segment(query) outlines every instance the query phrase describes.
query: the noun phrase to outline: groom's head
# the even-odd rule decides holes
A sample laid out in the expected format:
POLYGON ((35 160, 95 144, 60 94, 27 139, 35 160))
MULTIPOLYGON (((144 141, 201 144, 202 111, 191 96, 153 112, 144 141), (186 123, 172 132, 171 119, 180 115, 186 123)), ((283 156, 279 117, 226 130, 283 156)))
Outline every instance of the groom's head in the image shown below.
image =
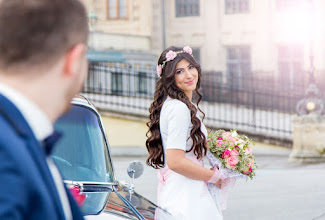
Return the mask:
POLYGON ((50 65, 53 63, 68 50, 79 43, 87 44, 88 28, 87 15, 85 9, 79 0, 0 0, 0 69, 6 69, 19 66, 40 65, 50 65))

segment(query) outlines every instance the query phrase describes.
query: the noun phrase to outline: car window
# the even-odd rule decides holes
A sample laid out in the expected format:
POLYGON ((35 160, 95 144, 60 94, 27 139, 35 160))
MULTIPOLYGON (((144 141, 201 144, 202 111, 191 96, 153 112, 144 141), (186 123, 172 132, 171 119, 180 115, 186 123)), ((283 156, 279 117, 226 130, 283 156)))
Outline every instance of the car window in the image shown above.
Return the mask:
MULTIPOLYGON (((61 132, 63 135, 56 145, 51 155, 62 175, 64 180, 91 182, 114 182, 113 170, 109 156, 107 146, 103 132, 101 128, 101 124, 99 116, 91 109, 83 106, 73 105, 67 113, 58 119, 54 126, 56 131, 61 132)), ((92 215, 100 213, 104 208, 110 192, 93 192, 89 193, 83 193, 87 196, 85 202, 81 208, 84 215, 92 215)))
POLYGON ((107 182, 113 182, 113 176, 112 167, 108 158, 107 148, 104 136, 100 127, 98 116, 89 108, 75 105, 71 107, 70 111, 56 121, 55 130, 60 132, 64 135, 58 142, 51 156, 61 172, 65 180, 84 181, 107 182))

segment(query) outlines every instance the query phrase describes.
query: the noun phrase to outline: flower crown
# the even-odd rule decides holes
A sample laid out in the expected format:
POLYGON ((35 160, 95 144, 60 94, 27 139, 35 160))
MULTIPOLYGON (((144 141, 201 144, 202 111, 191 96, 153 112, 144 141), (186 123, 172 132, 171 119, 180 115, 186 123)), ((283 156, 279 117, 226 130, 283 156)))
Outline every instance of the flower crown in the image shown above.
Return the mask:
POLYGON ((187 53, 193 56, 192 54, 192 50, 189 46, 185 46, 183 49, 183 50, 178 51, 174 51, 170 50, 166 53, 166 60, 164 60, 162 64, 157 65, 157 73, 158 77, 161 77, 162 71, 162 70, 167 62, 170 61, 174 60, 177 55, 177 54, 182 53, 187 53))

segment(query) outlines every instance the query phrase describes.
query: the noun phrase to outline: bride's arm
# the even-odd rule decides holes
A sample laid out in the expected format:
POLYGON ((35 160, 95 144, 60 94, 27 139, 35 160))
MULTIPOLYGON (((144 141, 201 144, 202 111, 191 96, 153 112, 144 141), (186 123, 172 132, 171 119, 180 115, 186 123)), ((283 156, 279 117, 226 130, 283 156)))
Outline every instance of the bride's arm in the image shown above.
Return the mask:
POLYGON ((175 172, 180 174, 191 179, 213 182, 216 186, 220 188, 221 184, 221 179, 218 180, 215 172, 219 172, 217 171, 211 170, 201 166, 186 158, 184 150, 176 149, 167 149, 166 154, 166 161, 169 168, 175 172))

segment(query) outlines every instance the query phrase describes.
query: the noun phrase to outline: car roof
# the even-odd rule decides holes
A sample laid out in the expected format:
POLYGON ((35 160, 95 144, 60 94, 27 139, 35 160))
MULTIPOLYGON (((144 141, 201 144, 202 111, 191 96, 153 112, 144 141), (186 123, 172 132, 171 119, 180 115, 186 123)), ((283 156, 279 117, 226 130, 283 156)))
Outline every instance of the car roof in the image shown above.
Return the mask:
POLYGON ((81 95, 77 95, 79 96, 74 97, 71 102, 71 104, 84 106, 90 108, 96 112, 98 114, 99 114, 97 110, 93 104, 85 97, 81 95))

